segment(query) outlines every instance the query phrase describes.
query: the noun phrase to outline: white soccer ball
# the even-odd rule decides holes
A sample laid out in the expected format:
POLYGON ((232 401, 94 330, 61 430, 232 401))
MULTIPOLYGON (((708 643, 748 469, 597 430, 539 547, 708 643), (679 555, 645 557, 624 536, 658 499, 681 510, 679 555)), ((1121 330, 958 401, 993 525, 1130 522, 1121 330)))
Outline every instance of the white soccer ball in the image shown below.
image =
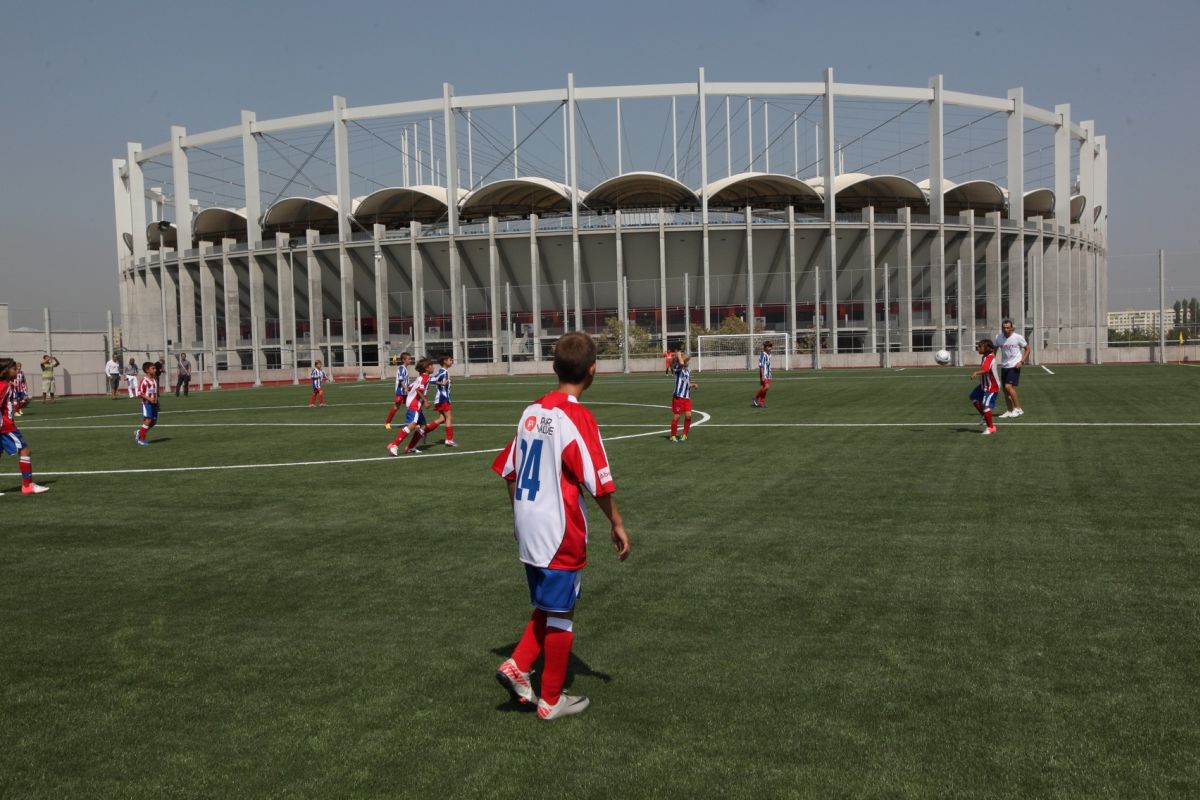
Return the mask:
POLYGON ((950 364, 951 360, 951 353, 944 349, 937 351, 934 355, 934 359, 937 364, 942 366, 950 364))

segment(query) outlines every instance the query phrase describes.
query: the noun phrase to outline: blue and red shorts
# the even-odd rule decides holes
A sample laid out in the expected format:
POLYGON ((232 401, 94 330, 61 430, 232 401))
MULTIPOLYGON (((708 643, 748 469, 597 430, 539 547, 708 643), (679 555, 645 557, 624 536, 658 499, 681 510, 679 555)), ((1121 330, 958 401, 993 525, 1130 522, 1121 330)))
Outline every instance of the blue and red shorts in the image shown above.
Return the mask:
POLYGON ((983 407, 990 409, 994 409, 996 402, 997 392, 985 392, 981 387, 977 386, 971 391, 970 398, 972 401, 981 403, 983 407))
POLYGON ((417 424, 422 425, 426 425, 426 418, 423 411, 417 411, 407 410, 405 417, 405 425, 417 424))
POLYGON ((0 448, 5 454, 12 455, 18 455, 21 450, 28 446, 19 430, 14 430, 0 435, 0 448))
POLYGON ((530 593, 530 601, 533 606, 544 611, 561 613, 573 611, 577 598, 581 595, 581 570, 562 570, 536 567, 524 564, 530 593))
POLYGON ((150 403, 143 401, 142 404, 142 418, 157 421, 158 411, 158 405, 155 403, 150 403))

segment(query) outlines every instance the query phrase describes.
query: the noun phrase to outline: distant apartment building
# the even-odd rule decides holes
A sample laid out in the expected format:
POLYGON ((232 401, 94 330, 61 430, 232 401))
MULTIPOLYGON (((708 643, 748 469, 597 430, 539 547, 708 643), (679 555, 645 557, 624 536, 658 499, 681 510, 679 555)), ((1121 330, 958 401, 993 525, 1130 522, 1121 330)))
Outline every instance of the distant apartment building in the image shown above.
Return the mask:
MULTIPOLYGON (((1133 330, 1158 330, 1160 323, 1160 313, 1159 309, 1143 310, 1126 309, 1118 311, 1109 311, 1107 317, 1107 327, 1111 330, 1124 333, 1133 330)), ((1173 309, 1167 309, 1167 323, 1169 327, 1174 324, 1173 309)))

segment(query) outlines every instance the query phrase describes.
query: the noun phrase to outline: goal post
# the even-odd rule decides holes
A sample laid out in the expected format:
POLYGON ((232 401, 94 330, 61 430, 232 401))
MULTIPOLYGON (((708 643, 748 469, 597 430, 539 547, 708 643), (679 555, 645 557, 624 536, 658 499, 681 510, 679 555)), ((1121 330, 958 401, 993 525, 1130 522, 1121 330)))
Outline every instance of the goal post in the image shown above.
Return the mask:
POLYGON ((760 332, 751 334, 706 334, 697 337, 696 363, 696 372, 703 371, 706 358, 711 370, 719 368, 717 359, 724 357, 743 357, 749 364, 751 358, 761 351, 763 344, 768 341, 773 342, 773 354, 783 354, 783 370, 790 370, 791 338, 787 332, 760 332))

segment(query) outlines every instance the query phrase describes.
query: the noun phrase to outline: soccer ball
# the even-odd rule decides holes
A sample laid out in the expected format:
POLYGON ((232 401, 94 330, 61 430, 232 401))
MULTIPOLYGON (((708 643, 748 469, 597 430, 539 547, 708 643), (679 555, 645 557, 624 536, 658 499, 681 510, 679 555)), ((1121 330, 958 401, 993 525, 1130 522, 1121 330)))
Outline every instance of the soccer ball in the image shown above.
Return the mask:
POLYGON ((951 353, 944 349, 937 351, 934 355, 934 359, 937 364, 944 366, 950 364, 951 360, 951 353))

